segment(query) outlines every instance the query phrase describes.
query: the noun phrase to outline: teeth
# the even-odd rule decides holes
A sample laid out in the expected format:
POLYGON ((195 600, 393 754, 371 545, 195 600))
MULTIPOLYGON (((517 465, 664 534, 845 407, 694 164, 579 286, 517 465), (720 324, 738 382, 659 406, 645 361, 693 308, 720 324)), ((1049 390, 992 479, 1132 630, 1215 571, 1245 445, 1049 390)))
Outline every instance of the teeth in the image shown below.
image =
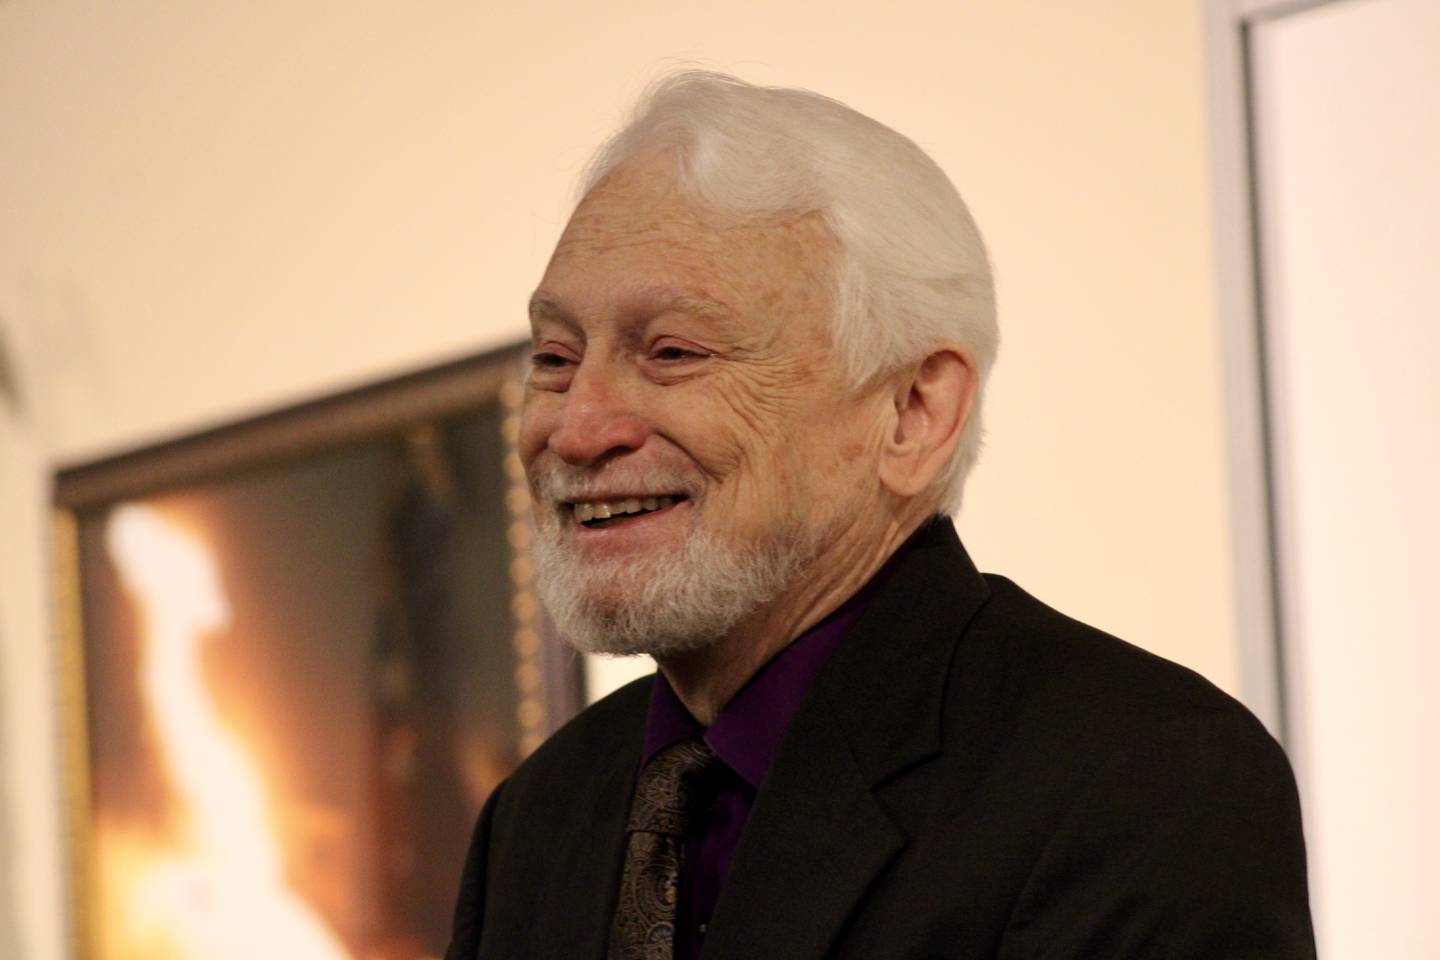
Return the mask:
POLYGON ((594 519, 603 519, 671 507, 677 502, 677 498, 673 496, 648 497, 633 497, 621 500, 609 501, 577 502, 572 505, 572 513, 575 520, 582 523, 594 519))

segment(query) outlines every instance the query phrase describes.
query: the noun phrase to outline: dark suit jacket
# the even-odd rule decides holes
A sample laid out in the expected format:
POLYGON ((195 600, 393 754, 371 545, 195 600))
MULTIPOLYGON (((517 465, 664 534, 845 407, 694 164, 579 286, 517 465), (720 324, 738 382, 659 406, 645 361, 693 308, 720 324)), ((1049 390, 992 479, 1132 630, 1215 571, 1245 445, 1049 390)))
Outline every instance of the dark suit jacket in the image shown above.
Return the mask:
MULTIPOLYGON (((924 532, 830 660, 794 718, 756 801, 706 937, 703 960, 766 960, 970 958, 1298 958, 1314 956, 1298 801, 1284 752, 1244 708, 1194 673, 1060 615, 1003 578, 978 575, 947 521, 924 532)), ((468 853, 447 960, 603 959, 623 853, 625 818, 640 755, 650 682, 633 683, 588 709, 536 752, 486 803, 468 853)))

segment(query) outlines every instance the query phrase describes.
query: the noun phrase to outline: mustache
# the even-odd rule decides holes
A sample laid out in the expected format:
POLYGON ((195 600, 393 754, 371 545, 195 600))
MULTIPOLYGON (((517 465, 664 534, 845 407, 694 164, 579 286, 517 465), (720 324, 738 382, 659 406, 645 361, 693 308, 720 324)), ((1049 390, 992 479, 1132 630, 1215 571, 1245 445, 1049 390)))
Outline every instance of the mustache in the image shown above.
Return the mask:
POLYGON ((532 473, 531 482, 537 498, 543 501, 568 502, 595 500, 618 492, 633 496, 646 495, 660 496, 682 494, 693 499, 700 493, 701 485, 694 477, 668 470, 646 470, 582 467, 556 464, 532 473))

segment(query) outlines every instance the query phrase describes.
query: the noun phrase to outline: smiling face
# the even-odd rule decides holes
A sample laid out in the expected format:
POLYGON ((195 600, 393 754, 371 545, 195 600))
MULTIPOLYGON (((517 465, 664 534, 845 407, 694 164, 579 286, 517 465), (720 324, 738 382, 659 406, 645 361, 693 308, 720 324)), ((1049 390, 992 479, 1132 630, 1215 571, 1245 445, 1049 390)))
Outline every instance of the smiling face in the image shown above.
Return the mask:
POLYGON ((535 496, 542 597, 563 633, 584 650, 662 655, 711 644, 762 608, 797 607, 793 619, 804 620, 803 607, 844 576, 843 561, 878 528, 881 492, 876 467, 888 394, 881 389, 859 392, 848 386, 828 336, 831 236, 813 215, 782 224, 716 228, 677 193, 663 160, 627 165, 609 176, 584 199, 564 233, 532 303, 533 353, 522 418, 520 452, 535 496))

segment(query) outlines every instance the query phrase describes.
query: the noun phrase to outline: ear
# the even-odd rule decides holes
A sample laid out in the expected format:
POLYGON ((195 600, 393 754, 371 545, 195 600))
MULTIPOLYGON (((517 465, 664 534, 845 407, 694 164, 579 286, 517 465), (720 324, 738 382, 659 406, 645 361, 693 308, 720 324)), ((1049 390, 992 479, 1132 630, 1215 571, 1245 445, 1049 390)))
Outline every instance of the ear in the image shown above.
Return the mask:
POLYGON ((969 417, 978 385, 978 378, 973 358, 956 346, 946 346, 932 352, 917 365, 905 371, 896 384, 894 396, 894 417, 881 455, 880 480, 888 490, 900 497, 911 498, 924 492, 948 463, 956 448, 963 428, 969 417))

